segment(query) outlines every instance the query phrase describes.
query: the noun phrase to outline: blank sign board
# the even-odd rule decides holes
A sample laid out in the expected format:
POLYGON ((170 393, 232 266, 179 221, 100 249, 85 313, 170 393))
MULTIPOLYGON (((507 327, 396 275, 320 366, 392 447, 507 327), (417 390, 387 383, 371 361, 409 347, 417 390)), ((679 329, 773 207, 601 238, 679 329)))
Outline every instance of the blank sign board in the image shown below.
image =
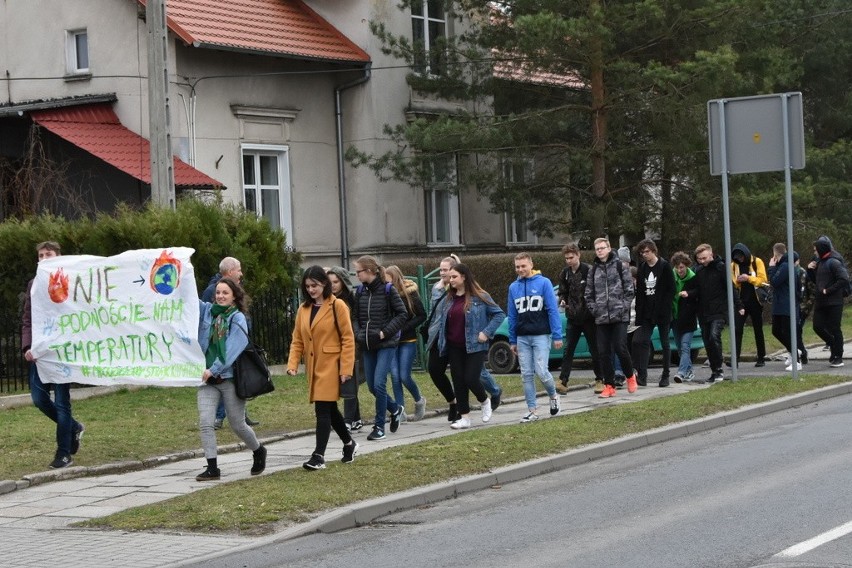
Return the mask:
POLYGON ((787 103, 789 154, 789 164, 792 169, 802 169, 805 164, 805 151, 801 92, 760 96, 710 100, 708 104, 708 122, 711 174, 720 176, 723 172, 722 159, 723 124, 719 119, 724 116, 724 138, 727 162, 727 174, 752 173, 785 170, 785 157, 783 121, 783 104, 786 97, 787 103))

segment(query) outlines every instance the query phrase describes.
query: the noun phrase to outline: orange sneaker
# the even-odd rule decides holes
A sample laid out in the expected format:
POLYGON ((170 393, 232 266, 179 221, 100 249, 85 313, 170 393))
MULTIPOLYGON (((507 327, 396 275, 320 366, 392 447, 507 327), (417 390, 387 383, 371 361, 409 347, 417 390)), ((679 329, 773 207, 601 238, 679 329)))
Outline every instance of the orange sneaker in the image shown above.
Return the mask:
POLYGON ((628 393, 635 393, 638 387, 637 382, 634 374, 633 376, 627 377, 626 380, 627 389, 628 393))
POLYGON ((605 385, 603 391, 599 394, 599 398, 608 398, 616 396, 616 390, 614 386, 610 385, 605 385))

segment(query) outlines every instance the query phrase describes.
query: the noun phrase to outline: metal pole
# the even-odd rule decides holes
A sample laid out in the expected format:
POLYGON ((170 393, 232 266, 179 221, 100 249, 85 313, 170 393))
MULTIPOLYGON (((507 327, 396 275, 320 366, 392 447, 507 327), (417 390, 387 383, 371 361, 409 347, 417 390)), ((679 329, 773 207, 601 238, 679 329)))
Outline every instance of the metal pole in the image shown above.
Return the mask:
POLYGON ((148 30, 148 71, 149 123, 151 182, 151 200, 162 206, 175 209, 175 195, 173 165, 170 134, 170 114, 168 90, 168 38, 166 24, 166 13, 165 0, 146 0, 146 19, 148 30))
POLYGON ((797 347, 798 313, 796 309, 796 299, 795 294, 798 283, 795 279, 793 228, 791 168, 788 107, 789 95, 785 94, 781 95, 784 154, 784 163, 787 236, 788 278, 790 324, 791 364, 793 380, 799 380, 798 367, 799 356, 797 347))
POLYGON ((720 99, 719 104, 720 148, 720 155, 721 163, 723 216, 724 236, 726 255, 724 255, 726 269, 729 325, 731 359, 732 381, 738 381, 738 364, 736 350, 735 323, 735 316, 732 279, 732 271, 729 258, 731 249, 730 220, 726 134, 725 127, 725 101, 720 99))

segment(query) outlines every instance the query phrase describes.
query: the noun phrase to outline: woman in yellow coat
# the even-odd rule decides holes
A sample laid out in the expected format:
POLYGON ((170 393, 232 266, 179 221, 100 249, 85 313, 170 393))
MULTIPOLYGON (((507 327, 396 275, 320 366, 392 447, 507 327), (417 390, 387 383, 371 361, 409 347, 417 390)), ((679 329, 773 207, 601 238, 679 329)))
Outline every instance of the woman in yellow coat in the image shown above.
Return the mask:
POLYGON ((348 306, 345 302, 337 300, 332 293, 331 283, 324 269, 319 266, 311 266, 305 271, 301 283, 302 295, 305 299, 297 313, 287 368, 288 375, 296 375, 299 362, 304 359, 309 391, 309 401, 314 403, 317 421, 315 450, 311 457, 303 466, 307 471, 326 468, 324 456, 332 427, 344 444, 342 463, 352 463, 358 447, 347 428, 337 405, 341 383, 352 380, 355 355, 355 345, 348 306))

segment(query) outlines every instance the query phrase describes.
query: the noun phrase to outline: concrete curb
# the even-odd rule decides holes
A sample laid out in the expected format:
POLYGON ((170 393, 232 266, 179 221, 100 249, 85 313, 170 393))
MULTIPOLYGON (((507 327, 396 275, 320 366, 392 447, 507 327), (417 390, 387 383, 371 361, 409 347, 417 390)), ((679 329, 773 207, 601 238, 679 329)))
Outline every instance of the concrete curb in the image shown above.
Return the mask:
POLYGON ((587 446, 561 454, 497 469, 489 473, 464 478, 446 483, 436 484, 351 505, 320 516, 302 525, 275 535, 271 542, 277 542, 316 532, 331 533, 367 524, 380 517, 396 512, 456 497, 460 495, 569 468, 587 462, 733 424, 753 418, 843 395, 852 393, 852 383, 843 383, 697 419, 623 437, 618 439, 587 446))

